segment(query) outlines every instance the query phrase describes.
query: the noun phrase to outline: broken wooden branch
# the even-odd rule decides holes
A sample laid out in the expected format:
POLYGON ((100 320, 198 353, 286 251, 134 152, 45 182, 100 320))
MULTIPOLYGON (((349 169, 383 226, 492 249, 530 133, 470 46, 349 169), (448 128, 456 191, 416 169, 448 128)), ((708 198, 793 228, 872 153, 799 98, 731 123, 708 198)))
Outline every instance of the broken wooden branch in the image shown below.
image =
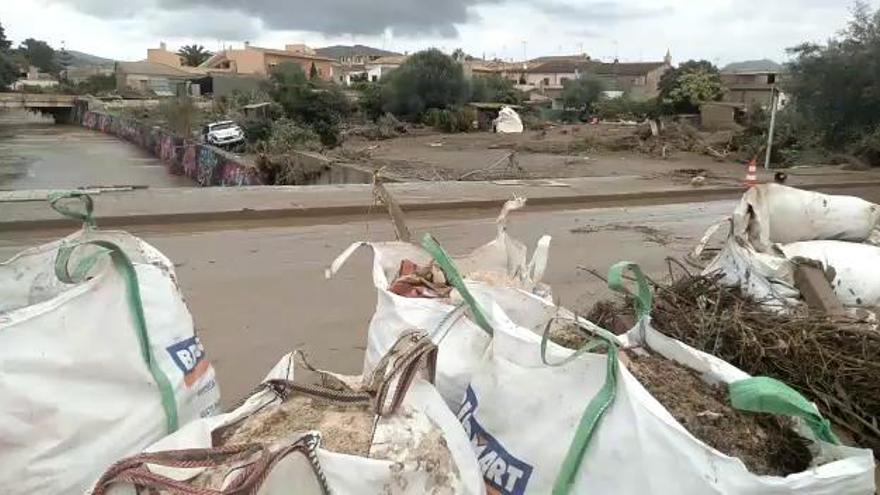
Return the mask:
POLYGON ((379 175, 380 170, 374 173, 373 180, 373 189, 374 197, 380 202, 385 205, 391 218, 395 231, 397 239, 404 242, 411 242, 411 234, 406 224, 403 212, 399 205, 388 190, 384 186, 379 175))

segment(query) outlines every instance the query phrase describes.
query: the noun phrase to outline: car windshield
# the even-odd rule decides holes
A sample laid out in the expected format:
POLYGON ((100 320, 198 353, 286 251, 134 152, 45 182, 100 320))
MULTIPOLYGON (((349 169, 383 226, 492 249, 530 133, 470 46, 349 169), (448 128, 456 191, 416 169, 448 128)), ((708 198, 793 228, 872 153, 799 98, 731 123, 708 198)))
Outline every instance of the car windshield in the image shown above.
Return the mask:
POLYGON ((214 124, 210 125, 210 130, 214 131, 218 130, 222 130, 234 128, 235 124, 230 122, 228 123, 222 123, 214 124))

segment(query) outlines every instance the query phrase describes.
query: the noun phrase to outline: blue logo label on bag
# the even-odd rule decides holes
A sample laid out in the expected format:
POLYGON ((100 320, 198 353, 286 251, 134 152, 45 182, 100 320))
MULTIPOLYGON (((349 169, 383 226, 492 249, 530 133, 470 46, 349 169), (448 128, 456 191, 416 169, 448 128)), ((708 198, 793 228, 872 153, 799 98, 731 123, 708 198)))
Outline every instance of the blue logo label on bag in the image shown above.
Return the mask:
POLYGON ((210 367, 209 362, 203 358, 205 355, 203 346, 197 337, 193 336, 170 346, 167 350, 176 365, 184 375, 184 384, 189 387, 205 374, 210 367))
POLYGON ((478 401, 472 388, 468 387, 465 399, 457 415, 470 439, 487 486, 487 494, 492 495, 523 495, 534 467, 516 458, 504 449, 504 447, 477 422, 473 415, 478 406, 478 401))

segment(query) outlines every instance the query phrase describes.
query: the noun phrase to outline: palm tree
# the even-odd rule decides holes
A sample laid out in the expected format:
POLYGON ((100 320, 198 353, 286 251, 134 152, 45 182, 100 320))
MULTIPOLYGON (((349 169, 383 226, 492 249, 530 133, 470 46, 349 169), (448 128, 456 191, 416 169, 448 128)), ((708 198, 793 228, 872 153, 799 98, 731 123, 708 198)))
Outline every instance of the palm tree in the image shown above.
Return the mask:
POLYGON ((199 66, 210 58, 213 54, 205 49, 202 45, 192 44, 194 45, 185 45, 180 48, 177 53, 181 58, 183 65, 190 66, 199 66))

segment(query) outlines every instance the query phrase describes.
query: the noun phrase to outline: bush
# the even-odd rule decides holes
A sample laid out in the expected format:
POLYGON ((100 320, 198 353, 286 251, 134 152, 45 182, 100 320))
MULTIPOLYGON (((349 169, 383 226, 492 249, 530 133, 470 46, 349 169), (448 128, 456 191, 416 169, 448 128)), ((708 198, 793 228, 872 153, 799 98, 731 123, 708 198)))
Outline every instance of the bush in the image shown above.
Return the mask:
POLYGON ((522 102, 523 96, 521 92, 514 88, 514 82, 497 74, 487 76, 474 76, 471 81, 471 90, 470 101, 475 102, 491 102, 504 103, 518 105, 522 102))
POLYGON ((477 118, 477 114, 474 109, 467 107, 455 107, 448 109, 439 109, 433 108, 428 110, 425 115, 422 122, 442 132, 450 133, 467 132, 473 129, 473 123, 477 118))
POLYGON ((387 139, 398 136, 400 134, 406 131, 405 125, 390 113, 386 113, 377 119, 376 122, 377 139, 387 139))
POLYGON ((272 132, 272 122, 269 120, 261 118, 243 118, 238 122, 244 132, 245 137, 249 144, 254 144, 260 141, 263 141, 269 138, 272 132))
POLYGON ((386 113, 383 110, 384 102, 382 93, 383 89, 380 83, 365 82, 359 83, 354 87, 360 92, 360 98, 358 104, 360 110, 364 116, 370 120, 375 120, 386 113))
POLYGON ((545 128, 545 120, 541 118, 541 116, 534 113, 521 113, 520 115, 524 128, 528 130, 539 130, 545 128))
POLYGON ((861 160, 871 166, 880 166, 880 125, 870 133, 865 134, 861 139, 851 146, 852 153, 861 160))
POLYGON ((76 84, 71 83, 67 81, 62 81, 59 86, 59 92, 67 94, 86 94, 97 95, 109 93, 116 90, 116 78, 114 74, 96 74, 90 76, 86 79, 76 84))
POLYGON ((468 98, 470 90, 461 65, 448 56, 436 49, 429 49, 415 54, 387 76, 387 82, 383 81, 382 97, 384 101, 383 110, 408 118, 417 119, 430 108, 444 109, 463 104, 468 98))
MULTIPOLYGON (((791 107, 777 113, 776 125, 774 133, 773 148, 771 154, 771 163, 786 166, 812 161, 821 160, 828 157, 821 145, 821 137, 808 123, 801 114, 791 107)), ((742 132, 734 136, 731 144, 733 149, 738 151, 742 159, 749 159, 757 157, 761 160, 766 152, 766 147, 770 117, 769 113, 756 105, 748 111, 747 117, 744 123, 745 127, 742 132)))
POLYGON ((272 88, 269 95, 283 108, 285 115, 302 126, 310 127, 317 134, 324 145, 331 147, 338 145, 341 139, 339 123, 352 113, 349 101, 340 88, 334 84, 316 80, 310 81, 298 64, 283 63, 272 73, 272 88))
POLYGON ((589 112, 593 106, 600 98, 605 85, 603 81, 594 76, 585 74, 574 80, 569 80, 564 82, 562 96, 563 104, 566 109, 574 109, 583 112, 589 112))
POLYGON ((624 96, 619 98, 602 98, 594 105, 594 111, 599 118, 605 120, 612 120, 616 119, 641 121, 647 118, 655 118, 659 116, 659 109, 657 100, 653 99, 647 100, 634 100, 628 97, 624 96))
POLYGON ((193 135, 194 123, 198 112, 192 99, 187 96, 164 99, 159 106, 159 112, 167 127, 176 134, 189 139, 193 135))
POLYGON ((286 118, 282 118, 272 124, 267 138, 257 144, 256 151, 270 155, 284 155, 296 150, 307 150, 316 151, 321 149, 321 140, 319 135, 310 128, 302 126, 291 120, 286 118))

